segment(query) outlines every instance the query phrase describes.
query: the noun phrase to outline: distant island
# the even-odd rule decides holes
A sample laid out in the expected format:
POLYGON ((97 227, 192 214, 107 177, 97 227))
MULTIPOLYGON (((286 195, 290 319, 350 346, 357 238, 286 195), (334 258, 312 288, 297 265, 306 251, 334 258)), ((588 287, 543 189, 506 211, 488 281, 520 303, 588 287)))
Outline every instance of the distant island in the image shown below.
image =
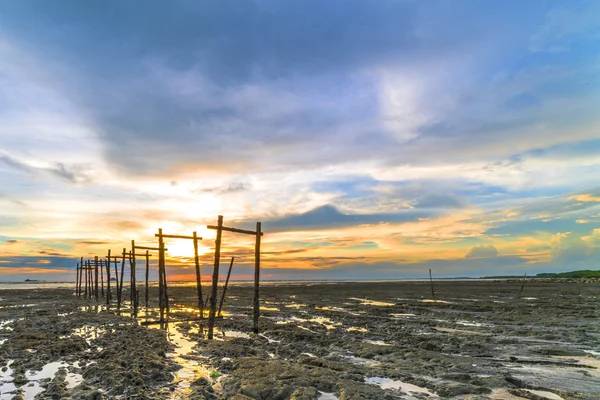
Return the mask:
MULTIPOLYGON (((530 277, 531 278, 600 278, 600 270, 578 270, 574 271, 558 273, 540 273, 530 277)), ((523 276, 518 276, 513 275, 509 276, 490 276, 482 277, 482 279, 506 279, 523 278, 523 276)))
POLYGON ((39 280, 31 279, 25 279, 25 282, 40 282, 39 280))

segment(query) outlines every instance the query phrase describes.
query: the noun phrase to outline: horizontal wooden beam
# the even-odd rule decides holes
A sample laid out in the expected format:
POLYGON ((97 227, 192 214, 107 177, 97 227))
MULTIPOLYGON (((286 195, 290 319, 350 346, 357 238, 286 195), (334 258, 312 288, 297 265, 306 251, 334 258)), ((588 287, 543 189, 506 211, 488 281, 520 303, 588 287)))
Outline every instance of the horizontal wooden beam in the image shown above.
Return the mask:
MULTIPOLYGON (((135 256, 138 257, 146 257, 146 254, 145 253, 141 254, 137 254, 136 252, 135 256)), ((151 257, 152 255, 153 254, 148 254, 148 257, 151 257)))
MULTIPOLYGON (((258 233, 255 231, 245 230, 229 227, 221 227, 222 231, 227 231, 237 233, 252 235, 256 235, 258 233)), ((212 225, 208 225, 207 228, 210 229, 217 230, 219 226, 212 225)), ((261 236, 263 236, 263 232, 261 232, 261 236)))
MULTIPOLYGON (((151 250, 155 251, 159 251, 161 249, 157 247, 138 246, 134 246, 135 249, 151 250)), ((169 250, 165 248, 164 250, 166 251, 169 250)))
MULTIPOLYGON (((197 237, 182 235, 171 235, 163 234, 162 237, 165 238, 184 239, 189 239, 193 240, 194 239, 198 240, 202 240, 202 237, 197 236, 197 237)), ((158 237, 162 235, 156 234, 155 233, 155 237, 158 237)))

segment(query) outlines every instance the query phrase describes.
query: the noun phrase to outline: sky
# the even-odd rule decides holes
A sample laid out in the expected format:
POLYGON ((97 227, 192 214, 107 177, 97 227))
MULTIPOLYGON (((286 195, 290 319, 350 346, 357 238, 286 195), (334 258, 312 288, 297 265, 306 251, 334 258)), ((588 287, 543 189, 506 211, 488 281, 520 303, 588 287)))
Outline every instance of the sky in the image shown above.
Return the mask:
MULTIPOLYGON (((199 235, 203 280, 212 273, 215 232, 205 228, 223 214, 225 226, 251 229, 261 220, 264 233, 261 261, 263 279, 393 279, 426 277, 430 268, 436 277, 510 275, 600 268, 600 1, 501 1, 308 0, 101 2, 26 0, 0 3, 0 281, 72 280, 78 259, 120 253, 132 241, 155 246, 158 227, 168 234, 199 235)), ((236 257, 232 276, 238 280, 253 276, 253 237, 224 233, 222 273, 231 256, 236 257)), ((191 279, 194 271, 192 241, 168 240, 168 278, 191 279)))

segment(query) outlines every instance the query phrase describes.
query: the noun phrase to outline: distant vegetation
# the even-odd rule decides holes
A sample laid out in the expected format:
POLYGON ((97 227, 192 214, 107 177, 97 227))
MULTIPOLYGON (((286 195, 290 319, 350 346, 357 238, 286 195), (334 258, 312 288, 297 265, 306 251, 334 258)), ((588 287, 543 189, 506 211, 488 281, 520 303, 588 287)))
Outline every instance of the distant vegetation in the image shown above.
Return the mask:
MULTIPOLYGON (((600 270, 578 270, 576 271, 565 272, 559 273, 540 273, 534 276, 527 277, 532 278, 600 278, 600 270)), ((523 278, 523 276, 512 276, 487 276, 482 279, 496 279, 500 278, 504 279, 511 278, 523 278)))
POLYGON ((541 273, 536 275, 537 278, 595 278, 600 277, 600 270, 577 270, 579 271, 574 271, 559 273, 541 273))

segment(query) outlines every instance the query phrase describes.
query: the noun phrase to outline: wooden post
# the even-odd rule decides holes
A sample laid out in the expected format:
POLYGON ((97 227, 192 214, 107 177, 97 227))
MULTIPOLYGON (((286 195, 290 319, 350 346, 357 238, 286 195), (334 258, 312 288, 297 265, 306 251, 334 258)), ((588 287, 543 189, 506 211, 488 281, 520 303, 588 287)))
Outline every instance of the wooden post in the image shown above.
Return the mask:
POLYGON ((79 277, 79 263, 77 263, 76 268, 76 282, 75 291, 75 295, 78 296, 79 277))
POLYGON ((203 319, 204 317, 204 305, 202 293, 201 278, 198 250, 198 240, 197 233, 195 230, 193 233, 194 255, 195 260, 196 280, 197 287, 198 305, 199 310, 200 314, 200 318, 203 319))
POLYGON ((259 296, 260 267, 260 258, 261 236, 261 222, 257 222, 256 227, 255 252, 255 266, 254 289, 254 309, 253 332, 258 335, 259 329, 259 317, 260 313, 259 296))
POLYGON ((89 275, 88 262, 86 259, 84 272, 85 278, 84 297, 86 300, 88 297, 88 287, 89 275))
POLYGON ((149 252, 150 251, 146 250, 146 261, 145 282, 145 302, 146 312, 148 309, 149 288, 149 286, 148 288, 149 282, 149 252))
POLYGON ((80 264, 79 275, 79 287, 78 289, 79 297, 81 297, 82 291, 82 280, 84 276, 83 275, 83 256, 82 258, 81 256, 79 266, 80 264))
POLYGON ((126 248, 123 248, 122 255, 122 261, 120 279, 119 287, 118 304, 118 309, 120 309, 121 301, 122 303, 122 296, 123 284, 124 272, 126 257, 126 248))
POLYGON ((518 298, 520 299, 523 293, 524 287, 525 286, 527 273, 525 273, 523 282, 521 286, 518 298))
POLYGON ((101 287, 101 297, 103 298, 105 297, 104 288, 104 275, 103 270, 104 264, 102 259, 100 259, 99 262, 100 271, 101 287))
POLYGON ((119 283, 118 264, 117 258, 115 258, 119 256, 115 256, 114 261, 115 280, 116 290, 116 295, 118 302, 119 305, 120 303, 120 287, 119 283))
POLYGON ((111 255, 111 251, 109 248, 108 253, 108 255, 106 263, 106 268, 107 284, 106 305, 110 305, 112 295, 111 292, 111 283, 110 279, 111 279, 110 273, 111 255))
POLYGON ((130 287, 131 289, 130 298, 133 308, 134 315, 137 316, 137 304, 136 273, 136 269, 135 246, 135 242, 133 239, 131 242, 130 269, 130 287))
POLYGON ((95 276, 94 278, 95 290, 94 292, 96 301, 98 302, 99 300, 99 271, 98 260, 98 256, 95 256, 94 261, 94 272, 95 276))
POLYGON ((432 297, 432 299, 435 299, 435 295, 434 288, 433 284, 432 277, 431 269, 429 269, 430 281, 432 297))
POLYGON ((162 233, 162 228, 159 228, 158 232, 159 248, 159 258, 158 262, 159 280, 159 301, 160 317, 160 321, 163 322, 164 320, 164 296, 163 277, 163 273, 162 273, 164 261, 164 243, 162 233))
POLYGON ((215 323, 216 309, 216 299, 217 295, 219 270, 220 260, 220 251, 221 241, 223 222, 223 216, 219 214, 218 219, 216 238, 215 245, 215 250, 214 267, 212 281, 212 287, 210 301, 210 305, 208 327, 208 339, 213 339, 213 332, 215 323))
POLYGON ((229 268, 226 280, 221 298, 218 310, 218 315, 221 315, 223 303, 224 303, 224 300, 228 286, 228 284, 230 277, 232 269, 232 267, 235 257, 231 257, 230 265, 229 268))

